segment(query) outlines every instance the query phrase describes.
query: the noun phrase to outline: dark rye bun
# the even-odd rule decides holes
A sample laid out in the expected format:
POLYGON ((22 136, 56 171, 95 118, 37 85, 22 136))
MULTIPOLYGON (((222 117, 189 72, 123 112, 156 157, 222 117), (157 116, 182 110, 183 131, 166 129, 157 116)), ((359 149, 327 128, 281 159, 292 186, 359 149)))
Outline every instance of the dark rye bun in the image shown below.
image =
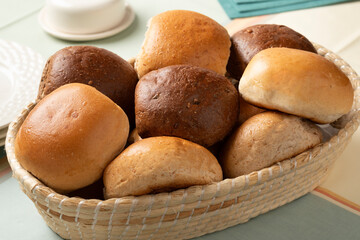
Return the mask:
POLYGON ((316 53, 316 50, 309 40, 299 33, 284 25, 266 24, 259 25, 254 25, 241 30, 234 34, 231 38, 232 43, 230 56, 227 69, 231 76, 237 79, 240 79, 241 75, 252 58, 260 51, 268 48, 279 47, 284 47, 304 50, 316 53))
POLYGON ((70 83, 83 83, 94 87, 107 96, 122 108, 128 116, 131 124, 134 120, 134 92, 137 81, 137 75, 134 69, 128 62, 117 55, 105 49, 99 48, 92 46, 69 46, 58 51, 49 58, 44 69, 39 89, 38 99, 41 99, 45 96, 61 86, 70 83))
POLYGON ((163 68, 149 73, 140 79, 136 88, 135 95, 135 105, 136 125, 139 135, 144 138, 154 136, 174 136, 186 139, 207 147, 223 139, 229 132, 237 121, 239 109, 239 93, 227 78, 212 71, 198 67, 186 65, 176 65, 163 68))

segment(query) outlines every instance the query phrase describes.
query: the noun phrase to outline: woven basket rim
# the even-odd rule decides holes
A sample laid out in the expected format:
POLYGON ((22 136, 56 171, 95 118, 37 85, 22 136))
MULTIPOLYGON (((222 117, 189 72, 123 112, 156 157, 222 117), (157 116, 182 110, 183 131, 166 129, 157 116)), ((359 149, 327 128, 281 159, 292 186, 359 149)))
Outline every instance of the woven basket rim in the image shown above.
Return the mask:
MULTIPOLYGON (((306 164, 313 156, 318 154, 322 151, 334 147, 340 142, 349 138, 356 130, 360 122, 360 85, 354 87, 354 102, 352 110, 346 115, 350 117, 344 127, 340 129, 338 133, 329 140, 314 147, 292 158, 287 159, 280 162, 267 168, 234 178, 230 179, 228 178, 221 181, 207 185, 198 185, 169 192, 136 196, 129 196, 104 200, 96 199, 84 199, 80 197, 69 197, 56 192, 44 184, 30 173, 23 169, 17 160, 14 151, 14 142, 19 125, 21 125, 25 117, 36 104, 36 101, 31 102, 18 116, 9 126, 5 146, 9 163, 13 172, 13 176, 18 179, 19 183, 24 187, 26 191, 34 195, 40 194, 46 197, 49 201, 54 201, 58 203, 68 200, 75 205, 82 204, 83 206, 96 204, 104 206, 113 207, 115 202, 118 204, 124 204, 129 205, 135 202, 146 206, 158 200, 170 197, 180 199, 185 199, 187 195, 192 194, 195 196, 192 202, 209 199, 225 195, 234 192, 234 189, 249 187, 263 183, 270 179, 277 177, 294 168, 300 168, 306 164)), ((351 81, 359 84, 360 80, 355 71, 343 60, 337 55, 318 44, 313 43, 319 54, 325 57, 336 64, 348 77, 351 81)), ((181 200, 182 204, 186 203, 181 200)))

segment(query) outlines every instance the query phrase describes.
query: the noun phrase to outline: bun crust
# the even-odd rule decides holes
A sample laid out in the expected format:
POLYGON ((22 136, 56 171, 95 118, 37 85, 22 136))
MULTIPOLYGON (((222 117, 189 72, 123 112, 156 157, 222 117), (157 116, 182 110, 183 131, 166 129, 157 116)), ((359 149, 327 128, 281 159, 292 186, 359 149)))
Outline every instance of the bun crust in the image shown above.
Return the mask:
POLYGON ((137 129, 138 128, 134 128, 130 133, 127 141, 127 145, 130 145, 138 141, 142 140, 142 139, 139 135, 137 129))
POLYGON ((239 79, 251 59, 259 52, 267 48, 282 47, 304 50, 316 53, 316 50, 309 40, 299 33, 284 25, 266 24, 262 24, 258 25, 253 25, 241 30, 234 34, 231 38, 232 43, 229 61, 227 66, 227 70, 234 78, 239 79))
POLYGON ((277 162, 281 161, 294 156, 320 143, 322 138, 321 130, 313 123, 295 116, 285 114, 276 112, 265 112, 256 115, 250 118, 246 121, 236 130, 233 133, 227 141, 223 148, 220 161, 222 165, 225 177, 232 178, 253 172, 272 165, 277 162))
POLYGON ((60 50, 49 58, 44 69, 40 85, 38 98, 41 99, 56 89, 63 85, 70 83, 83 83, 94 87, 99 91, 107 96, 122 108, 128 116, 132 123, 134 119, 134 93, 137 81, 137 75, 133 67, 126 61, 117 55, 105 49, 99 48, 92 46, 71 46, 60 50))
POLYGON ((153 70, 172 65, 187 64, 206 68, 214 71, 222 75, 226 73, 226 66, 230 53, 230 38, 225 28, 212 19, 199 13, 185 10, 172 10, 161 13, 155 16, 151 19, 149 27, 146 33, 144 42, 142 46, 141 50, 136 59, 135 68, 140 78, 147 73, 153 70))
POLYGON ((255 115, 266 111, 266 109, 264 109, 260 108, 248 103, 240 96, 239 97, 239 110, 240 108, 238 122, 239 124, 243 124, 246 120, 255 115))
POLYGON ((136 124, 139 135, 144 138, 154 136, 174 136, 186 139, 207 147, 223 139, 233 127, 237 121, 239 105, 238 92, 228 79, 212 71, 198 67, 186 65, 176 65, 163 68, 149 73, 140 80, 136 88, 135 97, 135 102, 136 124))
POLYGON ((216 158, 206 149, 199 145, 183 139, 172 137, 152 137, 136 142, 127 148, 112 162, 109 165, 104 172, 105 199, 134 195, 140 195, 165 191, 169 191, 194 185, 203 185, 222 180, 222 170, 216 158))
POLYGON ((23 123, 17 135, 15 142, 15 150, 17 158, 22 166, 48 186, 60 192, 69 192, 90 185, 100 178, 107 164, 117 156, 123 148, 126 142, 129 131, 129 124, 128 119, 124 111, 107 97, 92 87, 82 84, 74 83, 62 86, 41 100, 29 114, 23 123))
POLYGON ((273 109, 307 118, 318 123, 329 123, 334 121, 343 115, 349 112, 352 106, 354 93, 350 82, 346 75, 331 62, 319 55, 305 51, 285 48, 271 48, 262 51, 253 58, 246 69, 240 81, 239 90, 243 98, 252 104, 269 109, 273 109))

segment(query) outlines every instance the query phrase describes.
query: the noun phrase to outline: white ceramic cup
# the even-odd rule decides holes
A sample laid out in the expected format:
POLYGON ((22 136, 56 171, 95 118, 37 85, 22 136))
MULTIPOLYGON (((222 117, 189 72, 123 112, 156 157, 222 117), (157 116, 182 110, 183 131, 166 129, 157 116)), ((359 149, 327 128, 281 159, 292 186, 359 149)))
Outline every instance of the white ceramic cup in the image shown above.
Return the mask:
POLYGON ((97 33, 109 30, 120 24, 125 14, 125 0, 47 0, 45 8, 45 20, 47 21, 48 25, 57 30, 65 33, 76 34, 90 34, 97 33))

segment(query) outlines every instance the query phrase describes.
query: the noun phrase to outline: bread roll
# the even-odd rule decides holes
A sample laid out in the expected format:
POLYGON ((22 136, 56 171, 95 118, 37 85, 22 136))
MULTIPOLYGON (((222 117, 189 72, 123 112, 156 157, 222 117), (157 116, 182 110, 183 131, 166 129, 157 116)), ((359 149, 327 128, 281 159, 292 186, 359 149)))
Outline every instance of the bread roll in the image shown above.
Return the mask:
POLYGON ((228 178, 232 178, 253 172, 272 165, 275 163, 294 156, 320 143, 322 137, 321 130, 313 123, 295 116, 282 113, 274 112, 269 111, 255 115, 243 123, 229 138, 222 149, 220 161, 224 172, 224 176, 228 178))
MULTIPOLYGON (((138 141, 142 140, 138 133, 137 128, 134 128, 130 133, 127 141, 127 145, 130 145, 138 141)), ((222 141, 221 141, 207 148, 214 156, 217 156, 217 154, 222 144, 222 141)))
POLYGON ((186 65, 174 65, 150 72, 141 79, 136 87, 135 98, 135 102, 136 124, 139 135, 144 138, 154 136, 174 136, 186 139, 207 147, 223 139, 237 122, 239 105, 238 92, 228 79, 212 71, 198 67, 186 65))
MULTIPOLYGON (((249 118, 259 113, 266 111, 265 109, 259 108, 251 104, 250 104, 243 99, 239 93, 239 109, 238 124, 242 124, 244 122, 249 118)), ((239 81, 231 77, 227 77, 230 82, 234 85, 234 87, 238 89, 239 81)), ((215 154, 214 154, 215 156, 217 155, 215 154)))
POLYGON ((49 58, 43 71, 40 85, 38 98, 42 98, 64 84, 73 83, 83 83, 94 87, 111 99, 123 109, 128 116, 131 123, 134 121, 134 93, 137 80, 137 75, 133 67, 126 61, 117 55, 105 49, 99 48, 92 46, 72 46, 61 49, 49 58))
POLYGON ((267 110, 255 106, 246 102, 240 95, 239 98, 239 113, 238 122, 239 124, 243 124, 246 120, 255 115, 263 112, 267 110))
POLYGON ((208 150, 201 146, 186 140, 174 137, 152 137, 137 142, 131 145, 127 148, 105 169, 103 179, 105 187, 105 199, 134 195, 140 195, 165 191, 169 191, 194 185, 203 185, 222 180, 222 170, 217 160, 208 150))
POLYGON ((231 46, 231 51, 227 69, 231 76, 237 79, 240 79, 241 75, 252 58, 260 51, 268 48, 281 47, 293 48, 312 52, 316 54, 316 50, 309 40, 299 33, 290 28, 283 25, 267 24, 262 24, 258 25, 253 25, 241 30, 234 34, 231 38, 232 45, 231 46))
POLYGON ((142 139, 139 135, 136 127, 135 129, 133 129, 130 133, 127 141, 127 145, 130 145, 140 140, 142 140, 142 139))
POLYGON ((253 58, 246 69, 240 81, 239 90, 243 98, 247 101, 255 105, 269 109, 273 109, 307 118, 318 123, 329 123, 334 121, 343 115, 349 112, 352 106, 353 98, 353 90, 350 82, 346 75, 331 62, 319 55, 305 51, 286 48, 272 48, 261 51, 253 58))
POLYGON ((195 12, 184 10, 172 10, 164 12, 153 17, 150 21, 141 50, 136 59, 135 68, 140 78, 147 73, 153 70, 172 65, 185 64, 194 65, 212 70, 222 75, 226 73, 226 66, 230 53, 230 38, 225 28, 210 18, 201 14, 195 12))
POLYGON ((45 97, 32 109, 20 128, 15 141, 15 151, 17 158, 21 165, 48 186, 59 192, 69 192, 84 187, 93 183, 101 177, 104 169, 122 150, 126 142, 129 131, 129 124, 127 116, 122 109, 107 97, 94 88, 84 84, 74 83, 62 86, 45 97))

